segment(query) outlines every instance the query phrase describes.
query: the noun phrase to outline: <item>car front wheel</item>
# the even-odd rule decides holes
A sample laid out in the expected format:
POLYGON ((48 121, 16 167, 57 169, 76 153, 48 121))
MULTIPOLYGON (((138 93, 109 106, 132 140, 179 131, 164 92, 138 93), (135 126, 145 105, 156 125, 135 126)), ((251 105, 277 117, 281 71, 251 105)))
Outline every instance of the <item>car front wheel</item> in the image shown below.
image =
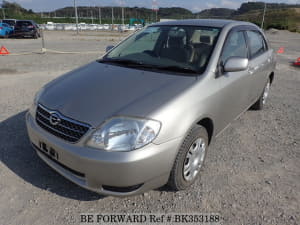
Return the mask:
POLYGON ((193 127, 189 133, 184 140, 181 146, 177 155, 169 178, 168 185, 172 190, 176 191, 183 190, 192 185, 195 181, 198 176, 201 169, 204 163, 205 158, 208 145, 208 135, 206 129, 203 127, 198 125, 193 127))

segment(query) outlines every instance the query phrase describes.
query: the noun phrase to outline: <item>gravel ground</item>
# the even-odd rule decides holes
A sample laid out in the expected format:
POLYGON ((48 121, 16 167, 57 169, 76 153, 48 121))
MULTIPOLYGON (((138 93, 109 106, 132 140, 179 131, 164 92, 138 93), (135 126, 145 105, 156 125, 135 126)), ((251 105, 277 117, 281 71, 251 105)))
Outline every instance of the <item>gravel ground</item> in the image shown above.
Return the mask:
MULTIPOLYGON (((285 47, 285 52, 279 55, 276 75, 268 103, 262 112, 248 111, 237 120, 211 144, 201 178, 188 190, 175 193, 163 188, 151 191, 141 195, 123 198, 105 197, 85 190, 73 184, 55 172, 39 159, 29 144, 24 121, 25 112, 31 104, 34 94, 42 85, 60 75, 97 58, 106 46, 117 42, 122 38, 118 33, 91 32, 76 36, 71 32, 45 32, 46 48, 64 51, 99 51, 99 53, 87 54, 40 54, 0 57, 0 199, 0 225, 13 224, 18 225, 79 224, 79 213, 139 213, 143 212, 154 213, 184 213, 188 212, 219 213, 224 224, 258 224, 291 225, 300 224, 300 154, 299 150, 300 132, 300 68, 290 66, 290 62, 300 56, 300 35, 281 31, 274 33, 269 32, 268 36, 274 48, 285 47)), ((13 53, 36 51, 41 48, 41 40, 21 39, 1 40, 0 45, 4 45, 13 53)))

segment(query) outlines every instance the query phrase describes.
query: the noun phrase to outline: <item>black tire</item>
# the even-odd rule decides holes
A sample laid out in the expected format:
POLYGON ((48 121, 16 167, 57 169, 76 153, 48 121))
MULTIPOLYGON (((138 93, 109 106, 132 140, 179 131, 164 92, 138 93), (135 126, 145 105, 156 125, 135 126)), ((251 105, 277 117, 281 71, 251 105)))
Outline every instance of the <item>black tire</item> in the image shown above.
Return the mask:
POLYGON ((269 84, 269 89, 271 84, 270 81, 270 80, 269 78, 264 88, 262 93, 259 98, 250 108, 252 110, 263 110, 263 109, 265 105, 264 94, 267 87, 269 84))
POLYGON ((38 39, 38 34, 36 32, 33 36, 34 39, 38 39))
MULTIPOLYGON (((187 155, 191 146, 197 139, 202 138, 205 143, 206 148, 205 149, 205 153, 207 152, 208 142, 208 136, 207 132, 205 128, 199 125, 196 125, 191 129, 189 133, 185 138, 179 150, 173 165, 167 185, 174 191, 184 190, 185 189, 192 185, 199 176, 200 172, 196 175, 196 177, 189 181, 188 181, 184 178, 183 171, 184 166, 186 158, 187 155)), ((206 154, 204 156, 204 163, 206 154)), ((203 166, 201 166, 200 171, 202 167, 203 166)))

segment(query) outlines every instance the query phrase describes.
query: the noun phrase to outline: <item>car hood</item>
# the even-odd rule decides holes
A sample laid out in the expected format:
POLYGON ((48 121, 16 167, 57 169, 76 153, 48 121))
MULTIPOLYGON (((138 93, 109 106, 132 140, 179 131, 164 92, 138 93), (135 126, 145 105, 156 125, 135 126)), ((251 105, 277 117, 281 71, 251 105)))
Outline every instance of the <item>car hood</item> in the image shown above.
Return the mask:
POLYGON ((95 127, 99 126, 102 122, 113 116, 122 115, 146 117, 158 109, 162 105, 173 99, 194 83, 196 78, 191 76, 183 76, 166 74, 123 67, 95 62, 89 64, 56 79, 46 85, 44 91, 39 99, 39 103, 52 110, 58 111, 64 115, 73 119, 87 123, 95 127))

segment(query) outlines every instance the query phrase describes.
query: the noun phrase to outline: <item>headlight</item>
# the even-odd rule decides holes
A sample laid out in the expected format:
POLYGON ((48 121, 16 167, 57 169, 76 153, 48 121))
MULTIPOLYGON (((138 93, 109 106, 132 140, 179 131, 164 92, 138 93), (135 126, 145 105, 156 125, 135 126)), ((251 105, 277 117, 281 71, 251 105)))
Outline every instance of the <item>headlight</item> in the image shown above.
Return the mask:
POLYGON ((140 148, 148 144, 154 140, 158 134, 161 126, 161 123, 157 121, 146 119, 142 119, 126 117, 117 117, 111 119, 105 123, 98 129, 93 133, 87 144, 90 147, 102 149, 109 151, 129 151, 140 148))
POLYGON ((39 99, 44 90, 44 87, 42 88, 36 93, 34 98, 33 103, 30 108, 29 111, 32 116, 35 117, 36 110, 39 99))

